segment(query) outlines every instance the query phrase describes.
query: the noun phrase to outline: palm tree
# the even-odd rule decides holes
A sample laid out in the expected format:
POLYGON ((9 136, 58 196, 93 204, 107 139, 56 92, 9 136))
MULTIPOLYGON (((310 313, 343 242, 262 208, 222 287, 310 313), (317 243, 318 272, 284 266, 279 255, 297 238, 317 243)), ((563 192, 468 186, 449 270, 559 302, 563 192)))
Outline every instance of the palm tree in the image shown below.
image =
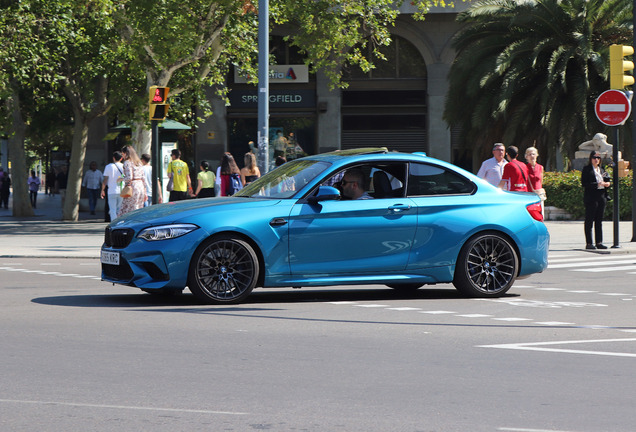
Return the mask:
POLYGON ((632 1, 625 0, 482 0, 460 15, 457 19, 466 25, 453 41, 457 56, 449 74, 450 86, 444 116, 447 122, 463 131, 465 140, 479 150, 473 156, 485 156, 493 142, 500 141, 522 147, 535 144, 543 155, 549 156, 548 165, 554 164, 558 152, 567 157, 572 157, 579 144, 604 128, 594 115, 594 103, 599 94, 608 89, 608 46, 615 43, 631 45, 632 36, 632 1))

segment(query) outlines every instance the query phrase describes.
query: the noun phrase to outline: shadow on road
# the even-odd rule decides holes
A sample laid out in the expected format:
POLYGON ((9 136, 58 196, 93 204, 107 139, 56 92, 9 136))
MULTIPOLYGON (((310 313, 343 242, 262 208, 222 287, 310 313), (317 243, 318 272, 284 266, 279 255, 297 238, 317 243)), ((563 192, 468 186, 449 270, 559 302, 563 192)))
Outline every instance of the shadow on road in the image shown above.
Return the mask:
MULTIPOLYGON (((249 309, 251 305, 276 305, 281 306, 285 304, 317 302, 315 303, 347 301, 354 302, 377 301, 388 302, 398 300, 437 300, 460 299, 461 295, 450 284, 448 289, 433 288, 424 288, 410 292, 401 292, 386 288, 364 289, 357 288, 313 289, 303 289, 299 290, 263 289, 256 290, 243 302, 237 305, 211 305, 201 304, 187 289, 182 295, 152 295, 144 293, 121 294, 89 295, 74 295, 34 298, 32 302, 42 304, 57 306, 84 307, 88 308, 95 307, 133 308, 146 307, 205 307, 215 309, 227 308, 230 306, 232 310, 242 310, 249 309)), ((508 296, 517 296, 513 294, 508 296)))

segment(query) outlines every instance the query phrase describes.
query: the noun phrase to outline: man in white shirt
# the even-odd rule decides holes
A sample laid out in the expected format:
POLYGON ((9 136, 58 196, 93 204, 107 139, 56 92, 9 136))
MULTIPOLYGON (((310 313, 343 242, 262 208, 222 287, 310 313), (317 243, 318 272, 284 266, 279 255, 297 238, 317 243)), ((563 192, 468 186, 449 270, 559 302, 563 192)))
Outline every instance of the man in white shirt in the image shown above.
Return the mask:
POLYGON ((97 164, 95 161, 91 161, 89 165, 90 169, 86 172, 82 183, 82 187, 85 187, 88 195, 90 214, 94 216, 97 200, 100 194, 100 189, 103 182, 103 176, 101 171, 97 169, 97 164))
POLYGON ((493 157, 483 162, 477 174, 477 176, 485 180, 494 186, 497 187, 501 181, 504 167, 507 163, 505 156, 505 147, 503 143, 494 143, 492 151, 493 157))
POLYGON ((108 187, 108 201, 110 221, 116 219, 119 210, 122 204, 123 199, 120 195, 121 189, 120 182, 123 175, 122 153, 116 150, 113 154, 113 162, 107 165, 104 170, 101 191, 101 198, 105 198, 105 188, 108 187))

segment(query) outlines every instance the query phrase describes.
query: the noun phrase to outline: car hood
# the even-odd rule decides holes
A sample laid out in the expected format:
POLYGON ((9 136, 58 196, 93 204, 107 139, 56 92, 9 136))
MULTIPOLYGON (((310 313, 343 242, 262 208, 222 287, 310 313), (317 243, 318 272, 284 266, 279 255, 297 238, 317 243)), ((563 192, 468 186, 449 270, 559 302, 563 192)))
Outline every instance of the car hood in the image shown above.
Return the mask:
POLYGON ((232 197, 219 197, 217 198, 192 199, 155 205, 132 211, 112 221, 110 225, 113 227, 119 227, 137 224, 141 222, 151 225, 165 224, 181 222, 186 222, 190 219, 204 213, 214 212, 237 211, 248 211, 255 209, 274 205, 281 201, 278 199, 267 199, 232 197))

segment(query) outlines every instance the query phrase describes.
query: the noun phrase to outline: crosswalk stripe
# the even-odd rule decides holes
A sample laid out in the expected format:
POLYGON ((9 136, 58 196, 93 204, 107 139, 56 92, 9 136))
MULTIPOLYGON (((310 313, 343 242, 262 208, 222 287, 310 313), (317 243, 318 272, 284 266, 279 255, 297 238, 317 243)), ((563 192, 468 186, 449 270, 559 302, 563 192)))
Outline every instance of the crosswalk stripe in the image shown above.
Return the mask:
POLYGON ((549 256, 548 262, 551 264, 553 263, 556 264, 565 263, 572 262, 570 263, 581 262, 600 262, 616 260, 632 260, 636 261, 636 257, 631 255, 627 255, 623 256, 594 256, 582 257, 563 259, 553 259, 549 256))
POLYGON ((596 266, 597 267, 601 265, 605 267, 609 265, 623 264, 627 265, 632 264, 636 264, 636 258, 632 257, 624 259, 616 259, 609 261, 604 261, 600 262, 595 260, 592 260, 584 262, 577 262, 557 264, 548 264, 548 269, 568 268, 592 266, 596 266))
POLYGON ((588 272, 608 272, 613 271, 632 270, 636 270, 636 265, 632 265, 630 266, 623 266, 605 267, 601 267, 590 269, 574 269, 571 271, 588 272))

